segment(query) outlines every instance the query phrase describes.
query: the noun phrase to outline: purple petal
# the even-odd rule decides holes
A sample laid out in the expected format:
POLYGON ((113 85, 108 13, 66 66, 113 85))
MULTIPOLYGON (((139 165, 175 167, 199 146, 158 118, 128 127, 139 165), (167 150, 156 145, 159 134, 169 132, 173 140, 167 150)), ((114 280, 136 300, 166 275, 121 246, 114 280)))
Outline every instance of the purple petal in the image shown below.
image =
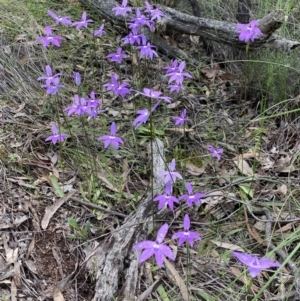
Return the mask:
POLYGON ((155 256, 156 262, 159 268, 160 266, 160 269, 163 265, 164 261, 164 256, 160 250, 158 249, 159 250, 155 250, 155 256))
POLYGON ((116 126, 115 122, 112 122, 110 129, 110 133, 113 137, 116 133, 116 126))
POLYGON ((185 230, 188 231, 190 228, 190 219, 188 214, 185 214, 184 220, 184 224, 183 225, 185 230))
POLYGON ((55 124, 53 124, 51 128, 52 128, 52 132, 55 136, 56 135, 58 134, 58 130, 55 124))
POLYGON ((148 259, 154 254, 155 250, 156 249, 152 248, 150 249, 145 249, 141 254, 139 259, 139 263, 141 263, 147 260, 148 259))
POLYGON ((175 256, 170 247, 166 245, 162 244, 161 246, 160 244, 160 252, 165 256, 171 259, 171 260, 175 260, 175 256))
POLYGON ((166 222, 165 224, 161 226, 161 227, 158 231, 157 235, 156 240, 157 243, 161 244, 165 237, 168 231, 169 226, 168 225, 166 222))
POLYGON ((186 184, 186 188, 190 196, 193 192, 193 189, 191 184, 188 182, 186 184))
POLYGON ((250 265, 248 264, 255 259, 254 257, 249 254, 245 253, 237 252, 232 252, 233 255, 240 261, 246 265, 250 265))
POLYGON ((260 273, 262 269, 253 267, 249 267, 248 269, 250 274, 252 278, 256 277, 260 273))
POLYGON ((154 248, 154 245, 157 244, 153 241, 147 240, 140 242, 136 244, 133 248, 135 250, 143 249, 147 249, 154 248))

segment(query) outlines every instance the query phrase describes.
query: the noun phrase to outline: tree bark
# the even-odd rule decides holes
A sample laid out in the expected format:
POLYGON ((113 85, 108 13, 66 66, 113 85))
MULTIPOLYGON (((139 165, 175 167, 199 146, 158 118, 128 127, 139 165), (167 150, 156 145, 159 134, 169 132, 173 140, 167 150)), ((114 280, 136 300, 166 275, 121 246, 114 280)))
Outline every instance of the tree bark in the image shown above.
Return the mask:
POLYGON ((108 241, 103 241, 93 259, 96 263, 97 275, 97 279, 95 291, 95 295, 93 301, 109 301, 118 299, 124 301, 135 300, 136 296, 136 289, 138 281, 138 256, 137 252, 133 251, 133 245, 146 239, 152 224, 152 216, 153 196, 157 195, 162 193, 164 188, 163 180, 157 176, 160 172, 165 170, 164 145, 157 137, 152 143, 152 148, 149 148, 149 154, 153 153, 153 192, 151 191, 142 198, 136 212, 127 217, 122 225, 113 232, 108 241))

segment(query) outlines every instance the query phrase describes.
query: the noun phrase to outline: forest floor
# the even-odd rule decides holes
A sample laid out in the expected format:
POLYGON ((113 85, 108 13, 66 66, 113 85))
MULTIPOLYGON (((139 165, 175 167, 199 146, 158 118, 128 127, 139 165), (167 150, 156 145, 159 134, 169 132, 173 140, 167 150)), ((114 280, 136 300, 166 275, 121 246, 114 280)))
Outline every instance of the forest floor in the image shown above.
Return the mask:
MULTIPOLYGON (((0 18, 0 276, 0 300, 93 300, 98 266, 92 261, 97 246, 121 224, 126 216, 136 209, 140 200, 151 188, 151 157, 146 148, 154 134, 165 144, 166 164, 176 157, 176 168, 193 187, 194 191, 207 194, 199 207, 189 208, 178 206, 170 214, 170 234, 181 229, 183 216, 188 211, 192 222, 192 227, 202 238, 189 250, 169 242, 177 256, 173 268, 157 269, 154 262, 150 260, 142 267, 138 295, 145 291, 156 279, 161 278, 160 288, 150 293, 146 300, 290 300, 299 300, 298 284, 300 214, 299 191, 300 144, 299 103, 299 85, 278 103, 268 92, 276 87, 263 87, 243 75, 250 67, 240 61, 220 64, 200 51, 202 45, 198 38, 172 33, 163 36, 168 42, 186 52, 197 63, 187 64, 186 71, 192 75, 182 92, 156 113, 151 129, 146 125, 135 131, 131 124, 138 109, 137 95, 131 96, 125 101, 104 90, 103 86, 114 73, 137 90, 147 87, 167 93, 163 68, 172 62, 162 55, 144 64, 134 52, 120 65, 111 64, 104 56, 117 50, 126 31, 105 22, 106 35, 98 39, 87 39, 89 31, 56 27, 56 33, 66 37, 60 48, 48 50, 35 40, 43 34, 45 25, 55 24, 47 13, 48 8, 78 21, 86 9, 74 1, 13 1, 0 0, 4 13, 0 18), (61 109, 71 104, 74 93, 88 94, 93 88, 100 97, 106 113, 89 121, 72 117, 67 119, 61 109), (251 279, 244 266, 231 255, 232 251, 246 252, 261 257, 267 256, 282 264, 281 269, 264 271, 257 278, 251 279), (47 95, 37 78, 44 75, 47 63, 62 74, 65 87, 55 96, 47 95), (111 148, 104 150, 102 142, 94 139, 108 132, 111 121, 116 121, 119 134, 126 143, 117 150, 111 148), (44 140, 50 135, 52 121, 56 122, 70 137, 65 144, 52 145, 44 140), (175 127, 171 117, 180 115, 183 109, 187 109, 188 123, 184 128, 175 127), (219 161, 208 152, 209 144, 224 150, 219 161), (72 74, 74 70, 82 74, 83 87, 79 88, 74 84, 72 74)), ((286 83, 299 81, 299 69, 295 67, 286 83)), ((87 10, 88 15, 98 27, 105 21, 87 10)), ((178 196, 186 191, 184 184, 179 184, 174 191, 178 196)))

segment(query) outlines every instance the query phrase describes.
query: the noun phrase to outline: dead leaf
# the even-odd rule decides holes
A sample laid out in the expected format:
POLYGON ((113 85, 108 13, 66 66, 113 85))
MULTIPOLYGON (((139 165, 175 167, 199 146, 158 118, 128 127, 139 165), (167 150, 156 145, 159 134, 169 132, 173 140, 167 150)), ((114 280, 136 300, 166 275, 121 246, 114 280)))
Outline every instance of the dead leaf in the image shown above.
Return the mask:
POLYGON ((292 229, 293 228, 293 224, 295 223, 289 223, 284 226, 276 230, 275 233, 281 233, 286 232, 292 229))
POLYGON ((237 160, 233 160, 233 161, 236 165, 241 173, 245 175, 252 176, 254 175, 252 168, 250 167, 248 163, 244 160, 242 155, 241 155, 239 156, 238 156, 237 160))
POLYGON ((240 247, 234 244, 228 243, 223 242, 214 240, 209 240, 213 243, 219 247, 224 248, 229 250, 243 252, 244 254, 244 250, 240 247))
POLYGON ((158 279, 153 283, 138 297, 136 301, 143 301, 147 299, 149 295, 153 293, 161 283, 161 279, 160 278, 158 279))
POLYGON ((55 213, 63 204, 66 201, 71 197, 73 196, 75 192, 73 192, 62 198, 57 200, 54 204, 50 206, 45 209, 45 213, 41 222, 41 226, 44 231, 48 226, 50 220, 55 213))
POLYGON ((65 301, 65 300, 60 290, 56 287, 54 290, 53 297, 54 301, 65 301))
POLYGON ((165 260, 164 262, 167 268, 171 273, 177 284, 180 290, 182 297, 184 301, 189 301, 189 295, 187 287, 184 282, 182 278, 180 276, 178 272, 170 262, 165 258, 165 260))
POLYGON ((284 195, 286 195, 288 191, 288 188, 286 184, 282 184, 279 188, 278 191, 282 193, 284 195))
POLYGON ((9 237, 8 234, 4 233, 3 232, 2 239, 5 252, 6 264, 8 264, 15 263, 18 259, 18 248, 13 249, 8 246, 9 237))
POLYGON ((11 282, 11 293, 10 300, 13 301, 17 301, 17 296, 16 298, 17 294, 17 287, 15 283, 14 278, 11 282))
POLYGON ((111 190, 115 192, 119 192, 119 189, 118 189, 111 184, 109 180, 108 180, 102 175, 98 172, 97 175, 98 178, 103 181, 106 187, 111 190))
POLYGON ((186 169, 187 173, 189 173, 191 175, 198 176, 204 173, 205 172, 205 168, 204 166, 200 168, 196 166, 191 163, 186 163, 186 169))

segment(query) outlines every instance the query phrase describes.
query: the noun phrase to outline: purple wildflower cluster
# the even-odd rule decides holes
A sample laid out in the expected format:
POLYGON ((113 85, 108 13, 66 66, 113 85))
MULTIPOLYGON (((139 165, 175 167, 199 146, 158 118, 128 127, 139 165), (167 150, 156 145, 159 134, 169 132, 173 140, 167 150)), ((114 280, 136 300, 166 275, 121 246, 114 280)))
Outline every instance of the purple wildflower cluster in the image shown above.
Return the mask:
MULTIPOLYGON (((140 31, 143 26, 148 27, 151 31, 155 31, 155 22, 161 21, 164 15, 160 10, 154 7, 146 1, 143 14, 140 9, 136 9, 135 17, 127 24, 131 31, 127 36, 122 39, 123 43, 133 45, 139 52, 140 59, 153 59, 159 56, 144 34, 140 31)), ((188 207, 195 205, 201 206, 201 198, 205 198, 205 194, 198 192, 194 194, 192 184, 188 182, 185 185, 187 193, 177 197, 173 195, 173 186, 177 180, 183 180, 182 175, 175 170, 176 164, 175 159, 173 159, 166 170, 157 175, 162 178, 165 186, 165 193, 155 197, 153 201, 158 203, 158 210, 168 207, 173 211, 175 205, 185 200, 188 207)), ((162 267, 165 257, 175 261, 175 255, 170 247, 164 243, 169 227, 167 223, 160 227, 155 241, 147 240, 138 243, 134 246, 134 250, 143 250, 138 261, 142 263, 154 255, 158 266, 162 267)), ((88 97, 75 94, 73 98, 73 103, 64 109, 67 115, 87 116, 93 118, 104 112, 101 100, 96 98, 95 92, 91 91, 88 97)), ((183 82, 185 78, 192 78, 191 74, 184 70, 186 65, 184 61, 174 60, 170 66, 164 67, 168 81, 170 93, 179 92, 184 89, 183 82)), ((162 102, 171 103, 173 98, 167 96, 163 96, 161 91, 157 91, 150 88, 143 88, 143 92, 137 91, 141 95, 156 101, 151 110, 141 109, 137 111, 137 116, 132 123, 135 129, 147 122, 150 116, 162 102)), ((233 256, 249 267, 250 276, 255 277, 263 270, 272 267, 279 267, 280 263, 272 262, 268 258, 259 259, 246 253, 233 252, 233 256)), ((45 83, 41 86, 47 90, 46 95, 56 95, 60 89, 65 87, 60 82, 61 73, 54 73, 50 65, 45 65, 46 75, 37 78, 45 83)), ((185 243, 193 247, 195 240, 202 240, 198 233, 190 230, 191 223, 189 215, 185 214, 183 222, 183 231, 179 231, 173 234, 172 239, 178 239, 179 247, 185 243)), ((60 16, 49 10, 48 14, 52 17, 57 25, 71 26, 77 29, 86 28, 94 21, 87 18, 86 12, 83 13, 80 21, 72 22, 69 16, 60 16)), ((117 75, 113 74, 109 83, 103 84, 107 91, 111 91, 115 96, 119 96, 123 99, 132 92, 128 82, 120 82, 117 75)), ((253 41, 256 36, 263 35, 257 26, 258 21, 253 21, 248 25, 238 24, 237 29, 240 33, 239 39, 246 42, 253 41)), ((117 149, 125 142, 117 134, 117 124, 112 121, 109 133, 97 139, 104 142, 104 148, 111 146, 117 149)), ((46 26, 45 35, 36 39, 36 41, 42 42, 45 49, 51 45, 59 47, 64 38, 58 35, 53 35, 51 26, 46 26)), ((56 125, 52 124, 52 135, 48 136, 45 140, 53 143, 62 142, 69 136, 64 133, 60 133, 56 125)), ((116 52, 105 56, 112 62, 121 64, 123 59, 128 57, 120 46, 116 52)), ((123 0, 121 5, 112 9, 116 14, 124 17, 132 11, 127 0, 123 0)), ((182 126, 189 120, 184 109, 179 116, 172 117, 176 126, 182 126)), ((223 149, 215 149, 212 145, 207 148, 215 158, 220 161, 223 149)), ((81 73, 73 71, 73 77, 76 87, 82 85, 81 73)), ((99 28, 92 33, 95 38, 106 34, 103 23, 99 28)))
MULTIPOLYGON (((173 159, 168 166, 167 170, 157 175, 162 178, 165 185, 165 193, 158 196, 153 199, 154 202, 159 202, 158 207, 159 210, 167 207, 174 211, 174 203, 178 203, 182 200, 186 200, 188 208, 194 204, 200 205, 201 203, 200 199, 205 197, 205 194, 201 193, 193 193, 192 185, 190 183, 186 183, 186 187, 188 194, 185 194, 178 198, 172 195, 173 187, 177 179, 183 180, 183 178, 181 174, 175 170, 176 164, 175 159, 173 159)), ((155 255, 156 263, 160 268, 163 264, 165 256, 175 261, 175 256, 169 247, 162 243, 169 227, 168 224, 165 224, 159 229, 156 241, 142 241, 134 246, 134 250, 143 250, 139 259, 140 264, 153 255, 155 255)), ((181 246, 186 241, 192 248, 195 240, 201 240, 199 234, 193 231, 190 231, 190 217, 186 214, 184 218, 183 226, 184 230, 176 232, 172 237, 172 239, 179 239, 178 245, 181 246)))

